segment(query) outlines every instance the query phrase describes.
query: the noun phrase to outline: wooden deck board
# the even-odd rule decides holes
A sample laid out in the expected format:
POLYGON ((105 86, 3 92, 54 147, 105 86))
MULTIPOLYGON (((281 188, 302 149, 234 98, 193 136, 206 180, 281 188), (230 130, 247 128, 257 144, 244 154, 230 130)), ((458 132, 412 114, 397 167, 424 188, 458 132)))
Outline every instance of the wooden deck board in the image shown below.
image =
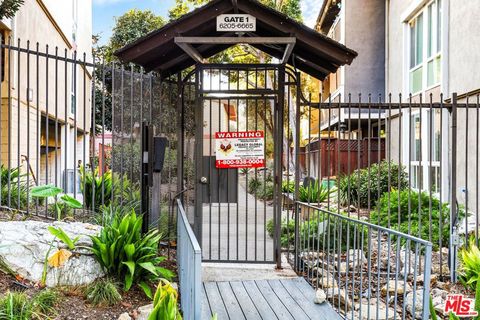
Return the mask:
POLYGON ((335 320, 341 318, 332 307, 330 304, 326 303, 319 305, 314 303, 315 291, 302 277, 289 279, 221 282, 205 282, 202 294, 203 298, 202 305, 202 319, 210 320, 211 315, 216 313, 219 320, 230 319, 234 320, 239 319, 253 320, 266 319, 279 319, 283 320, 290 319, 335 320))

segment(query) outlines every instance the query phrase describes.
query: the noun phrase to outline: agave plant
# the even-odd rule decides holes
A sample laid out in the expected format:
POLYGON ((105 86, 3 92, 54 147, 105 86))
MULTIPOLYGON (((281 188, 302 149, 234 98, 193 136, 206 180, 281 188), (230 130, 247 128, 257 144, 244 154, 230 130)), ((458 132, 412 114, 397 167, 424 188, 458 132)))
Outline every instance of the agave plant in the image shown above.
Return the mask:
POLYGON ((166 258, 158 255, 158 244, 161 237, 157 230, 152 230, 146 234, 142 235, 141 231, 142 227, 142 216, 137 216, 133 209, 130 213, 123 216, 117 215, 112 219, 110 224, 105 226, 101 231, 99 235, 91 237, 93 244, 91 249, 97 260, 109 275, 116 277, 122 281, 124 285, 124 290, 128 291, 135 282, 143 289, 147 296, 151 297, 151 292, 147 282, 158 280, 160 277, 169 279, 174 275, 171 271, 160 266, 160 265, 166 258))
POLYGON ((310 184, 307 186, 300 186, 299 191, 299 200, 303 202, 316 203, 320 203, 326 201, 330 196, 330 195, 336 191, 336 188, 332 188, 330 187, 324 186, 317 181, 317 182, 310 184))

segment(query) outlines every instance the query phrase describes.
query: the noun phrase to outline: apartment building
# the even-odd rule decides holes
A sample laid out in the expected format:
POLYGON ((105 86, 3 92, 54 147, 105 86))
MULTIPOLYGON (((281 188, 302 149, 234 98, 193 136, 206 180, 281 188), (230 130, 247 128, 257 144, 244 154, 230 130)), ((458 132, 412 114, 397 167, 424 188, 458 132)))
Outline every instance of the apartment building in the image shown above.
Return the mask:
MULTIPOLYGON (((13 47, 27 48, 27 52, 6 48, 2 49, 1 116, 0 146, 1 163, 12 168, 20 166, 23 172, 29 172, 30 180, 40 184, 53 183, 66 188, 69 193, 73 192, 73 173, 82 159, 89 159, 89 142, 91 123, 91 103, 92 69, 86 66, 68 59, 92 62, 92 0, 26 0, 14 18, 0 21, 0 32, 2 36, 2 43, 9 43, 13 47)), ((76 178, 78 186, 78 173, 76 178)))
MULTIPOLYGON (((316 30, 356 50, 359 54, 351 66, 341 67, 337 73, 329 76, 322 84, 323 97, 331 95, 333 102, 340 93, 344 97, 351 92, 353 101, 358 101, 358 93, 362 93, 362 101, 366 101, 366 95, 371 92, 373 102, 378 94, 382 94, 384 98, 391 94, 392 102, 412 103, 412 108, 403 108, 401 114, 394 108, 390 117, 385 116, 385 136, 396 137, 388 140, 386 148, 391 159, 404 165, 409 173, 412 187, 420 190, 431 191, 447 201, 454 187, 458 203, 476 212, 479 206, 477 179, 480 170, 477 164, 480 139, 477 133, 479 125, 476 108, 458 108, 457 115, 456 140, 452 136, 452 113, 445 108, 416 108, 415 103, 451 102, 453 92, 457 93, 459 103, 469 102, 471 106, 475 106, 480 89, 480 56, 477 48, 480 41, 480 19, 480 4, 478 0, 461 2, 449 0, 392 0, 378 1, 324 0, 321 5, 316 30), (450 182, 454 171, 457 177, 455 186, 450 182), (456 166, 452 168, 452 161, 456 160, 456 166), (454 144, 457 151, 453 155, 454 144)), ((333 123, 338 119, 342 122, 345 118, 343 114, 327 117, 324 110, 321 117, 333 123)), ((322 130, 327 128, 323 123, 322 130)))

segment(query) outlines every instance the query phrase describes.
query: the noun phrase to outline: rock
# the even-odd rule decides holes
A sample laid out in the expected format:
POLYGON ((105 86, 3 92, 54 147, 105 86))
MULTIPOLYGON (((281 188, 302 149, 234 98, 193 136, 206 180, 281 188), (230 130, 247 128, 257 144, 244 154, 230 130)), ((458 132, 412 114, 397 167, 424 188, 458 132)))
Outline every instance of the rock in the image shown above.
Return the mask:
POLYGON ((328 273, 325 272, 323 276, 320 273, 319 275, 317 279, 318 279, 318 283, 319 287, 325 289, 334 288, 338 288, 337 280, 336 279, 332 274, 328 273))
POLYGON ((406 292, 408 293, 412 291, 411 285, 403 280, 398 279, 397 282, 394 280, 389 280, 387 284, 384 285, 381 289, 381 293, 383 297, 387 296, 387 291, 389 296, 395 295, 395 294, 399 295, 403 295, 405 291, 406 292))
POLYGON ((377 303, 371 304, 361 304, 358 311, 359 319, 366 320, 372 319, 383 320, 394 320, 394 309, 386 306, 382 301, 378 301, 378 318, 377 315, 377 303), (361 313, 361 318, 360 316, 361 313))
POLYGON ((342 262, 336 267, 338 267, 338 271, 341 273, 346 273, 348 268, 348 264, 346 262, 342 262))
POLYGON ((136 320, 147 320, 149 316, 153 310, 153 304, 149 304, 138 308, 138 315, 136 318, 136 320))
POLYGON ((444 299, 442 300, 446 300, 446 299, 449 293, 448 291, 436 288, 435 288, 431 290, 431 295, 433 299, 438 297, 444 299))
POLYGON ((326 293, 321 289, 317 289, 316 292, 315 298, 313 303, 320 304, 324 302, 325 302, 326 298, 326 293))
POLYGON ((364 250, 358 249, 350 249, 348 252, 347 257, 349 262, 352 267, 354 262, 356 266, 357 265, 366 264, 367 262, 367 260, 363 251, 364 250))
POLYGON ((422 318, 423 306, 423 290, 421 289, 414 292, 412 292, 408 293, 405 299, 405 307, 408 313, 409 312, 416 319, 420 319, 422 318), (413 305, 414 295, 415 297, 415 306, 413 306, 413 305))
POLYGON ((119 316, 117 320, 132 320, 132 318, 130 316, 126 311, 125 313, 123 313, 119 316))
POLYGON ((327 290, 327 298, 331 301, 332 305, 338 306, 340 303, 340 309, 344 309, 351 310, 355 307, 354 306, 346 291, 343 289, 333 288, 331 288, 327 290))
MULTIPOLYGON (((37 221, 11 221, 7 222, 0 222, 0 257, 8 267, 22 277, 33 282, 41 282, 45 258, 54 237, 48 230, 48 226, 60 227, 71 239, 80 236, 77 246, 91 247, 92 243, 89 236, 98 234, 102 227, 90 224, 75 222, 71 223, 63 222, 57 222, 49 223, 37 221)), ((105 274, 100 266, 88 249, 78 248, 64 265, 59 268, 48 267, 46 285, 50 287, 63 285, 68 286, 76 286, 88 284, 105 274)), ((68 247, 57 239, 54 243, 54 249, 50 251, 50 256, 55 252, 55 248, 60 249, 68 247)))

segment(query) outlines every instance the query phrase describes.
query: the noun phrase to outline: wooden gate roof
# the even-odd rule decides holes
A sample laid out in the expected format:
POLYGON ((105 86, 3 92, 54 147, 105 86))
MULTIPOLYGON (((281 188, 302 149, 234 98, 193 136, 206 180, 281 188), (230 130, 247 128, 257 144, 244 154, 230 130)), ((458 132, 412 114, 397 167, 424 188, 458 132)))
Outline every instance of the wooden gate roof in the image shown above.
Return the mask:
MULTIPOLYGON (((255 0, 214 0, 203 6, 129 44, 114 53, 122 62, 131 62, 143 66, 147 71, 154 70, 166 77, 197 63, 175 43, 175 37, 233 37, 238 35, 233 33, 216 31, 216 17, 221 14, 238 13, 250 14, 256 17, 257 24, 255 33, 248 32, 242 37, 296 37, 296 43, 287 63, 310 75, 322 80, 329 74, 335 72, 341 65, 350 64, 357 55, 356 52, 283 14, 264 5, 255 0)), ((203 57, 208 58, 232 46, 232 44, 214 43, 216 44, 198 44, 193 46, 203 57)), ((257 43, 253 43, 252 46, 278 59, 282 59, 287 45, 257 43)))

